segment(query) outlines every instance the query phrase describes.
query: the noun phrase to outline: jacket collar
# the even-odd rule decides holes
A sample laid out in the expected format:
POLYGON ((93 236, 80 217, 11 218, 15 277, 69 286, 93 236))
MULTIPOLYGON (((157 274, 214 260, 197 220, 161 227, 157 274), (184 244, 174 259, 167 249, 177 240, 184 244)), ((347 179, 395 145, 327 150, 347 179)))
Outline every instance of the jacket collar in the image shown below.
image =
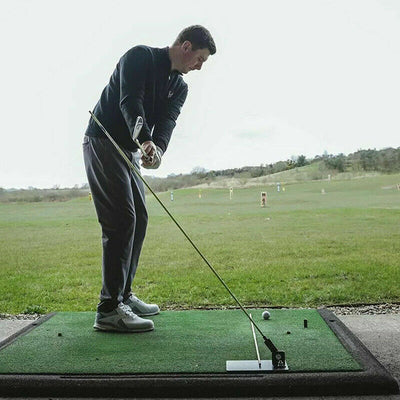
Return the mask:
POLYGON ((167 61, 164 62, 169 65, 168 66, 169 75, 176 74, 182 75, 182 73, 177 70, 175 70, 171 71, 172 62, 171 61, 169 55, 169 48, 168 46, 166 47, 161 49, 163 56, 167 61))

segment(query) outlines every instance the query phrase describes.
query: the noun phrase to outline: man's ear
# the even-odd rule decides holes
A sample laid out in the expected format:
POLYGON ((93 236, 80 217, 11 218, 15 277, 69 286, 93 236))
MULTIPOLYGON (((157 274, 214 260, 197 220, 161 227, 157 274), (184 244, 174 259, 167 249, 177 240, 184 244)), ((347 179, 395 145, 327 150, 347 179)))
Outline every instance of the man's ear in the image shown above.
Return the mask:
POLYGON ((191 50, 192 49, 192 45, 190 41, 187 40, 183 42, 181 46, 185 53, 186 52, 187 52, 191 50))

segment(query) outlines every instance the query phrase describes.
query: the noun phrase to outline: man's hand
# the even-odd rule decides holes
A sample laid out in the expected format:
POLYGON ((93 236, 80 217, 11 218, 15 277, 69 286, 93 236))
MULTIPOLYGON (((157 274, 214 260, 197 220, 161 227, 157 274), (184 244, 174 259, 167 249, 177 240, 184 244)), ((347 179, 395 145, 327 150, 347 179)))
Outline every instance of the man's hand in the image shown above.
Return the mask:
POLYGON ((142 145, 147 155, 147 159, 145 156, 142 156, 142 165, 144 168, 151 169, 155 169, 159 167, 161 163, 161 158, 163 154, 163 151, 151 141, 147 141, 142 144, 142 145))
POLYGON ((142 146, 146 154, 150 159, 153 158, 154 154, 156 150, 156 148, 155 144, 151 141, 146 141, 142 143, 142 146))

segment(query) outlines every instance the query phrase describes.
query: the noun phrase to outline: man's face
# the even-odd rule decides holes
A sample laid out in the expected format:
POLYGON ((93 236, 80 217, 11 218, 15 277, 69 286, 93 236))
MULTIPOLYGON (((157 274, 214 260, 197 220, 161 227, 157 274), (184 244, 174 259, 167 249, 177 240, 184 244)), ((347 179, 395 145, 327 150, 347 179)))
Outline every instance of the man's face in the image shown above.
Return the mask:
POLYGON ((189 71, 196 70, 200 70, 203 64, 208 58, 210 54, 208 48, 199 49, 192 51, 192 45, 189 41, 185 41, 181 46, 182 50, 182 55, 180 72, 184 74, 188 73, 189 71))

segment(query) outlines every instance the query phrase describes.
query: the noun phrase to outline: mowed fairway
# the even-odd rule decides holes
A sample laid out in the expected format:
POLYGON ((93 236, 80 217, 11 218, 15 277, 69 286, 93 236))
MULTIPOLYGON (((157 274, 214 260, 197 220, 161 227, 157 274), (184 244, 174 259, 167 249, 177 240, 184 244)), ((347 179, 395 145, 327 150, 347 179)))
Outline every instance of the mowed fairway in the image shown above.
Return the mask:
MULTIPOLYGON (((246 306, 314 306, 343 303, 400 301, 400 193, 395 186, 400 180, 400 174, 343 181, 318 181, 287 185, 284 192, 277 192, 276 187, 270 186, 242 189, 234 188, 232 201, 228 189, 202 189, 200 199, 198 189, 174 190, 174 201, 170 201, 170 193, 161 193, 160 197, 233 291, 246 306), (268 204, 266 208, 260 208, 260 191, 268 191, 268 204)), ((0 312, 17 313, 38 305, 45 311, 79 311, 95 309, 101 284, 101 236, 93 205, 86 197, 68 202, 0 204, 0 312)), ((138 296, 158 303, 163 307, 231 306, 235 303, 153 197, 148 195, 150 222, 134 289, 138 296)))

